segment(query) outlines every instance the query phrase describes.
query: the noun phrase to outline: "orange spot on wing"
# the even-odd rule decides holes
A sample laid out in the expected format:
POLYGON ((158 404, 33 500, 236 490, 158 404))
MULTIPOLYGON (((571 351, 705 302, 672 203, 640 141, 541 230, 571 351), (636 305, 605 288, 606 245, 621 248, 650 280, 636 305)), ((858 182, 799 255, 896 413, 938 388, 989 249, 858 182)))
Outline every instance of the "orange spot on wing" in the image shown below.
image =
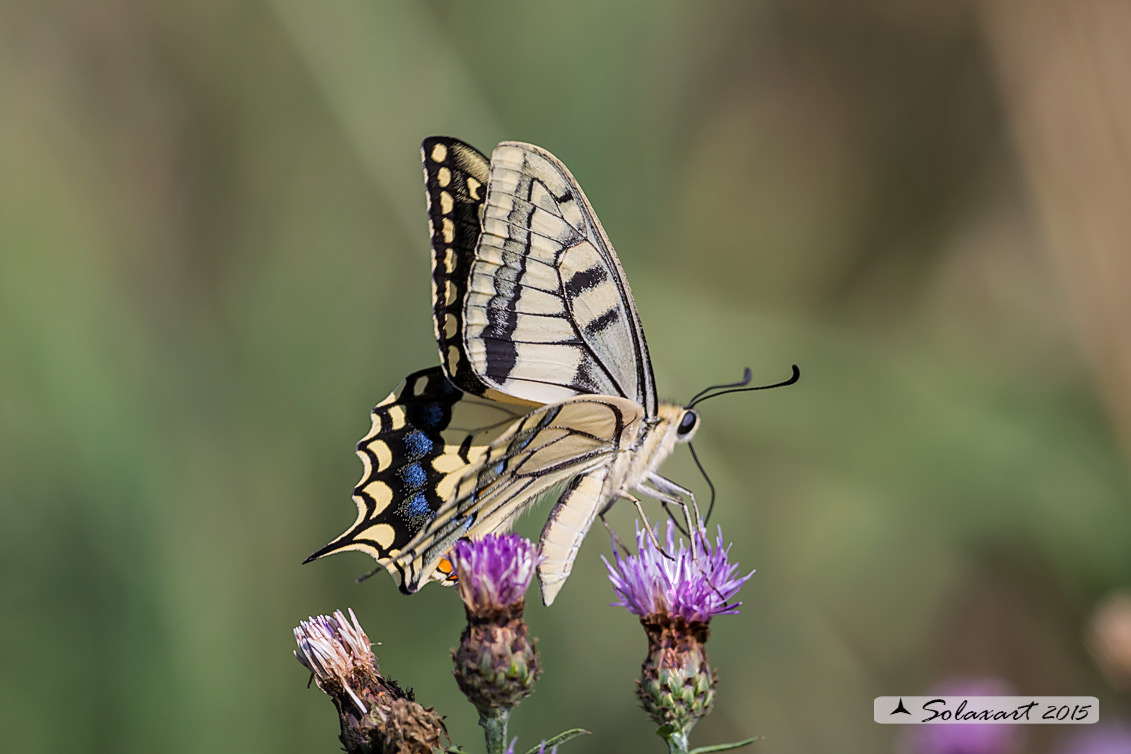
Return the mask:
POLYGON ((437 565, 437 570, 443 574, 450 581, 458 581, 458 576, 451 561, 446 557, 441 557, 437 565))

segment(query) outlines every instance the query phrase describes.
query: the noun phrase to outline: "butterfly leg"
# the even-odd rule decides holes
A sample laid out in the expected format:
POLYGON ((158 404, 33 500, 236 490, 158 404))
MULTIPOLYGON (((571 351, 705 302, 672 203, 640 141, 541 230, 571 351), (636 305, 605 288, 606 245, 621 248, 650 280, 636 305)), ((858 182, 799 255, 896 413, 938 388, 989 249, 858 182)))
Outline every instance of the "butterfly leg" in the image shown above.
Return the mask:
POLYGON ((598 514, 603 524, 612 536, 615 544, 627 555, 632 552, 611 527, 606 518, 606 514, 617 500, 622 498, 633 503, 643 524, 651 542, 659 552, 669 559, 675 559, 661 545, 643 510, 641 501, 630 493, 622 492, 616 497, 612 498, 598 514))
MULTIPOLYGON (((688 537, 688 531, 672 512, 668 505, 674 505, 679 507, 683 514, 684 521, 689 521, 688 507, 685 502, 652 487, 643 482, 636 485, 637 490, 660 502, 660 504, 670 520, 681 534, 688 537)), ((644 517, 642 511, 640 516, 644 517)))
MULTIPOLYGON (((698 555, 698 548, 706 545, 707 539, 704 525, 693 493, 677 484, 657 474, 653 473, 647 478, 656 488, 652 494, 659 493, 664 496, 668 496, 671 503, 681 505, 687 518, 688 527, 694 527, 695 536, 690 536, 692 557, 695 562, 699 564, 698 555), (690 518, 694 512, 694 524, 690 518), (690 505, 685 501, 690 499, 690 505)), ((725 601, 725 597, 707 575, 706 579, 712 590, 725 601)), ((657 499, 663 501, 664 497, 657 496, 657 499)), ((637 489, 642 489, 639 484, 637 489)))
POLYGON ((612 497, 601 510, 598 515, 602 523, 613 539, 614 546, 618 547, 627 555, 631 554, 631 550, 623 541, 611 526, 607 520, 606 515, 616 501, 622 497, 639 505, 639 501, 632 495, 624 493, 617 497, 612 497))
POLYGON ((640 500, 633 496, 625 496, 633 502, 647 534, 653 546, 665 557, 670 560, 675 559, 660 543, 644 511, 640 500))
POLYGON ((670 480, 655 473, 650 473, 647 480, 654 486, 656 490, 665 494, 669 499, 668 501, 678 505, 683 509, 689 526, 693 525, 696 531, 703 531, 703 520, 693 492, 670 480), (694 521, 690 520, 692 512, 694 516, 694 521))
POLYGON ((647 486, 643 483, 637 485, 637 489, 655 498, 663 504, 668 503, 679 506, 683 513, 688 528, 690 544, 693 556, 697 559, 698 541, 704 530, 701 516, 693 492, 655 473, 650 473, 646 481, 652 486, 647 486))
POLYGON ((621 551, 623 551, 625 555, 631 554, 631 551, 607 521, 604 513, 602 512, 599 516, 602 523, 612 538, 615 547, 619 547, 621 551))

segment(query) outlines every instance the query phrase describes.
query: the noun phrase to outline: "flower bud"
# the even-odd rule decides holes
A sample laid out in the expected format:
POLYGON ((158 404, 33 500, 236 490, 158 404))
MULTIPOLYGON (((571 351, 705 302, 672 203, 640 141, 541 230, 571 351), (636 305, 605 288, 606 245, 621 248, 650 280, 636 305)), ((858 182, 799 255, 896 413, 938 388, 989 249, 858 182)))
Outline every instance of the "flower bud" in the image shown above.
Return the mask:
POLYGON ((681 618, 658 613, 641 620, 648 639, 648 651, 641 669, 641 676, 637 683, 637 696, 643 708, 658 726, 668 726, 687 734, 699 719, 710 713, 714 703, 716 679, 704 646, 709 633, 706 622, 690 623, 681 618))

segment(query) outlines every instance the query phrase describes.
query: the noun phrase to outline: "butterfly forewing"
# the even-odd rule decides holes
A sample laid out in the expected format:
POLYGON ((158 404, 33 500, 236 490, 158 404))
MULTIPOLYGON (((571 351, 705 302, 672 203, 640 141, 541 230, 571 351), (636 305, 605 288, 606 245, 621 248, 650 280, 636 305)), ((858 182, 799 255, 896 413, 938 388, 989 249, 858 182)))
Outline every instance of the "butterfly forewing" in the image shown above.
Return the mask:
POLYGON ((510 396, 548 404, 578 394, 599 394, 625 397, 643 406, 648 415, 655 415, 656 400, 651 367, 643 334, 627 282, 605 234, 581 190, 566 168, 550 154, 529 144, 503 142, 493 152, 481 231, 471 272, 464 312, 464 349, 480 382, 510 396))

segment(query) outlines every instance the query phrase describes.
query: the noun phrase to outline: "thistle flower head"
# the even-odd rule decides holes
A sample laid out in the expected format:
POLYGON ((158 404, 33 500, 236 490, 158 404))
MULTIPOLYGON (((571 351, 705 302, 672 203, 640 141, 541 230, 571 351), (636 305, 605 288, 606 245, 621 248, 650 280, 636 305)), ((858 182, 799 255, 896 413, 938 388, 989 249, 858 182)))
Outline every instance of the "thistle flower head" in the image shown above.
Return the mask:
POLYGON ((293 631, 298 647, 294 653, 299 662, 312 673, 319 688, 330 693, 328 687, 339 687, 357 706, 362 715, 368 713, 366 707, 353 688, 369 678, 378 677, 379 672, 369 639, 360 625, 353 611, 349 609, 349 621, 339 609, 332 616, 320 615, 301 622, 293 631))
POLYGON ((294 632, 298 647, 294 654, 301 664, 312 673, 318 687, 330 697, 339 713, 340 739, 347 753, 366 752, 376 754, 429 754, 441 746, 447 734, 440 716, 416 703, 411 692, 403 692, 396 682, 381 676, 369 640, 351 609, 348 618, 339 610, 331 616, 321 615, 301 622, 294 632))
POLYGON ((540 673, 539 659, 535 644, 522 617, 525 605, 524 597, 538 561, 535 545, 515 534, 491 534, 479 540, 457 542, 452 552, 461 597, 465 606, 468 624, 461 636, 460 646, 453 652, 454 672, 459 687, 484 718, 504 715, 530 693, 540 673))
POLYGON ((622 606, 642 618, 658 614, 681 618, 689 623, 706 622, 717 615, 736 614, 741 603, 730 602, 755 571, 738 577, 738 565, 728 560, 730 545, 724 545, 721 529, 713 546, 703 531, 692 533, 696 539, 694 551, 681 540, 675 541, 675 525, 669 520, 666 530, 664 551, 658 549, 645 529, 638 524, 636 530, 637 554, 623 556, 614 548, 615 566, 605 559, 610 580, 621 601, 612 604, 622 606))
POLYGON ((693 532, 693 547, 676 540, 674 523, 669 522, 665 534, 664 549, 660 548, 646 528, 636 526, 637 554, 623 556, 614 548, 615 565, 605 560, 611 582, 620 599, 616 604, 639 616, 648 640, 648 649, 637 685, 637 696, 644 710, 660 728, 658 733, 671 743, 685 740, 693 726, 713 708, 716 679, 705 649, 709 621, 717 615, 737 613, 741 603, 731 602, 741 587, 754 573, 738 576, 738 566, 728 560, 729 545, 724 545, 721 528, 713 545, 702 530, 693 532))
POLYGON ((478 540, 459 540, 452 549, 452 558, 458 577, 458 588, 469 613, 476 614, 521 603, 533 576, 537 563, 537 549, 531 542, 516 534, 490 534, 478 540))

